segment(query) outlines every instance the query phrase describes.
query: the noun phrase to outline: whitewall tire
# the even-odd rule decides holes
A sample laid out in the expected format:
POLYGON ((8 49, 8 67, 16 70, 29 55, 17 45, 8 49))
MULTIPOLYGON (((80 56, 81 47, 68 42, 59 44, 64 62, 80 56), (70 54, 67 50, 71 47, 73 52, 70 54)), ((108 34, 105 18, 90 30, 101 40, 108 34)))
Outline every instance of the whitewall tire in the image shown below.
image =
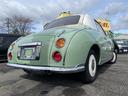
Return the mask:
POLYGON ((95 76, 96 72, 96 68, 97 64, 96 63, 96 59, 94 55, 92 54, 89 58, 89 63, 88 61, 89 67, 89 73, 93 78, 95 76))
POLYGON ((92 82, 96 79, 97 75, 97 58, 98 58, 94 51, 92 50, 90 51, 85 64, 85 71, 81 72, 80 77, 81 75, 81 80, 85 83, 91 83, 92 82))
POLYGON ((115 62, 116 64, 117 59, 117 55, 116 51, 113 51, 112 56, 113 54, 111 61, 110 59, 110 63, 114 64, 115 62))

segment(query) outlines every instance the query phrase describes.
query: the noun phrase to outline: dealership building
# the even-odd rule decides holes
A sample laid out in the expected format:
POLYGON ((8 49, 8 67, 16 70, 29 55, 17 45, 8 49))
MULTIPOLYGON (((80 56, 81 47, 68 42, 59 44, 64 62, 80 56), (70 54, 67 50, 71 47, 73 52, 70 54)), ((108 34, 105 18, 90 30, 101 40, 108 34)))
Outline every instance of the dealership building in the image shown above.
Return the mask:
POLYGON ((119 40, 124 40, 128 41, 128 34, 121 34, 121 35, 114 37, 114 39, 119 40))

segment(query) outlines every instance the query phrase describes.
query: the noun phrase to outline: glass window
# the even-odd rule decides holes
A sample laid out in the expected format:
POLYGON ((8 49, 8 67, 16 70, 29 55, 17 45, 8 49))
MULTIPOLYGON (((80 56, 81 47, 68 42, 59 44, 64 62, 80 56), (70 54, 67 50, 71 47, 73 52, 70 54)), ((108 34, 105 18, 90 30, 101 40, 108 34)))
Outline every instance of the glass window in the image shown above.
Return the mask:
POLYGON ((46 24, 45 26, 44 24, 44 30, 49 29, 55 27, 61 26, 68 25, 78 24, 80 17, 80 15, 75 15, 77 16, 70 16, 58 19, 55 20, 51 22, 46 24))

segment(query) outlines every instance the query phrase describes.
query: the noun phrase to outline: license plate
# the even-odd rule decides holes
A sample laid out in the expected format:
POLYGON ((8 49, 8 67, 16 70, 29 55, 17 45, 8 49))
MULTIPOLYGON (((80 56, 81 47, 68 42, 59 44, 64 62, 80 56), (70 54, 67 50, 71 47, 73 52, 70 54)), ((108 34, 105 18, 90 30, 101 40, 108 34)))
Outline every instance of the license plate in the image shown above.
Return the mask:
POLYGON ((33 53, 33 49, 26 49, 24 55, 26 56, 24 57, 31 58, 33 53))
POLYGON ((35 47, 30 47, 32 48, 22 48, 21 51, 21 57, 20 55, 21 59, 35 59, 36 49, 35 47))

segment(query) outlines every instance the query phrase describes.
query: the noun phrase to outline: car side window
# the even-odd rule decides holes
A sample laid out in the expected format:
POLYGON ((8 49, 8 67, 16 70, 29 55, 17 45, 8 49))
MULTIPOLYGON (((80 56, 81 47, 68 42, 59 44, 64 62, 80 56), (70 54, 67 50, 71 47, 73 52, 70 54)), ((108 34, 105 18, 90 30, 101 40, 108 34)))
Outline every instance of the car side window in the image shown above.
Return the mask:
POLYGON ((97 29, 100 33, 101 34, 105 36, 106 36, 106 34, 104 30, 102 28, 100 24, 96 21, 95 21, 97 29))

